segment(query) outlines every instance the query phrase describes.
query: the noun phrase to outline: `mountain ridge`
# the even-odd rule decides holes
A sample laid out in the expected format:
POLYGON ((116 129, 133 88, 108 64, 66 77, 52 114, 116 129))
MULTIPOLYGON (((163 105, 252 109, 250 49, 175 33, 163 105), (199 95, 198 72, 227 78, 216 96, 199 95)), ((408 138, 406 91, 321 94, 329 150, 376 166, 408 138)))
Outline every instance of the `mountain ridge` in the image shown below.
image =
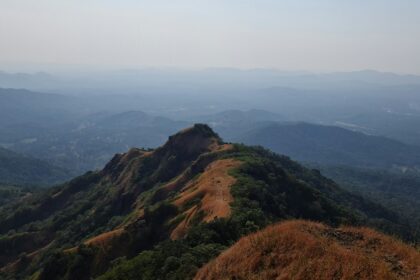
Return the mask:
POLYGON ((132 149, 128 153, 115 155, 102 171, 89 172, 63 185, 40 194, 25 198, 19 205, 10 205, 0 209, 0 244, 8 254, 0 254, 0 270, 7 279, 32 276, 38 280, 49 279, 87 279, 103 275, 104 279, 117 279, 113 269, 107 272, 112 261, 122 258, 121 265, 130 267, 131 261, 147 262, 138 269, 151 270, 144 275, 161 275, 161 280, 173 273, 184 279, 191 278, 198 268, 242 236, 277 221, 294 218, 317 220, 333 225, 348 224, 358 224, 369 225, 407 237, 410 231, 397 215, 376 204, 341 190, 338 185, 320 175, 318 171, 307 169, 285 157, 276 155, 263 149, 236 144, 226 144, 207 125, 197 124, 170 137, 164 145, 154 150, 132 149), (152 263, 159 263, 163 255, 172 260, 177 254, 182 259, 195 251, 197 258, 162 271, 152 263), (23 245, 19 248, 12 246, 17 242, 23 245), (204 254, 198 254, 196 250, 206 250, 204 254), (172 246, 180 248, 173 251, 172 246))

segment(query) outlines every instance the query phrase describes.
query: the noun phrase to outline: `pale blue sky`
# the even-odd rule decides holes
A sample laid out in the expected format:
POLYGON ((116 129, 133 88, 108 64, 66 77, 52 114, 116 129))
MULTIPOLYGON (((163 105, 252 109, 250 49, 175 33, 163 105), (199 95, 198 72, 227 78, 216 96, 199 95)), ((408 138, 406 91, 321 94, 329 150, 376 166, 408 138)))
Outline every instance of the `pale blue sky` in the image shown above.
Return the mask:
POLYGON ((276 0, 155 0, 151 1, 133 0, 0 0, 0 61, 3 65, 22 64, 76 64, 103 67, 200 67, 277 68, 283 70, 341 71, 367 69, 420 74, 420 0, 276 0))

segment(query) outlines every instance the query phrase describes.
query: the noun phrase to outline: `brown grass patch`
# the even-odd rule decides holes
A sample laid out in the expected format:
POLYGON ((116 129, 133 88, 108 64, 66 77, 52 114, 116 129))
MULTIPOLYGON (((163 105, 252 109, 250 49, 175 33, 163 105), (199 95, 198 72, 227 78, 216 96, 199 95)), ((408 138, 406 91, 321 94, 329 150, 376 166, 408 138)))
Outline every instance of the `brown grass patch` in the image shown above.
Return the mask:
POLYGON ((213 152, 221 152, 231 150, 233 149, 233 145, 231 144, 220 144, 222 145, 215 143, 214 143, 209 147, 212 153, 213 152))
POLYGON ((117 229, 115 230, 103 233, 90 239, 85 242, 86 245, 92 245, 97 247, 104 248, 109 244, 111 240, 121 235, 124 231, 123 229, 117 229))
POLYGON ((185 217, 177 226, 172 232, 170 237, 174 240, 177 239, 182 238, 187 233, 189 224, 194 215, 197 213, 197 206, 195 206, 185 211, 187 212, 184 212, 185 217))
POLYGON ((390 237, 366 228, 358 228, 344 227, 336 229, 317 223, 301 221, 290 221, 269 227, 264 230, 241 239, 237 243, 214 260, 202 268, 194 278, 198 280, 243 279, 317 279, 321 280, 342 279, 386 279, 420 279, 420 253, 413 248, 390 237))
MULTIPOLYGON (((101 248, 105 250, 110 246, 111 242, 114 238, 118 238, 120 236, 124 233, 124 229, 123 228, 119 228, 108 232, 106 232, 91 238, 84 242, 85 245, 90 245, 101 248)), ((77 252, 78 248, 78 246, 67 249, 66 249, 62 252, 66 253, 70 253, 69 254, 77 252)))
MULTIPOLYGON (((191 170, 187 169, 178 176, 161 188, 167 192, 176 191, 184 184, 189 181, 191 176, 190 171, 191 170)), ((219 145, 216 143, 210 147, 210 150, 212 151, 202 154, 201 157, 204 157, 209 155, 216 154, 234 149, 232 144, 225 144, 219 145)))
POLYGON ((199 211, 204 213, 203 221, 208 222, 218 218, 228 217, 231 214, 230 205, 233 199, 230 193, 230 188, 236 181, 236 179, 228 174, 229 170, 240 165, 240 161, 232 159, 224 159, 215 161, 208 165, 204 172, 200 176, 198 179, 190 182, 180 191, 180 195, 178 199, 174 201, 174 204, 180 208, 183 207, 193 200, 199 198, 200 200, 199 204, 193 206, 184 213, 186 215, 186 219, 180 223, 171 235, 172 240, 182 237, 186 231, 193 214, 199 211))

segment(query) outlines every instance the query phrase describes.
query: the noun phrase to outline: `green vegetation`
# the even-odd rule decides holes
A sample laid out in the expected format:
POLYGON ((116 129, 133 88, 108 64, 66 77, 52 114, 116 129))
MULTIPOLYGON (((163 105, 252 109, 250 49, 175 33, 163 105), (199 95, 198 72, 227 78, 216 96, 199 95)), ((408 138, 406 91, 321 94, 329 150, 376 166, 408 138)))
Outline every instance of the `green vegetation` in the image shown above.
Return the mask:
MULTIPOLYGON (((0 239, 2 248, 15 248, 6 254, 0 253, 0 266, 15 262, 14 267, 6 267, 0 278, 13 279, 34 276, 34 280, 74 279, 85 280, 97 277, 104 279, 190 279, 202 265, 243 236, 280 220, 299 218, 321 221, 331 225, 349 224, 356 225, 370 225, 408 239, 410 231, 397 215, 374 203, 340 189, 334 182, 321 176, 319 171, 307 169, 285 157, 277 155, 261 148, 236 145, 232 148, 212 153, 209 146, 222 141, 206 126, 198 125, 172 136, 165 145, 146 155, 144 150, 133 149, 123 155, 116 155, 102 171, 87 173, 61 186, 31 196, 18 205, 12 203, 0 209, 0 239), (181 188, 205 172, 207 166, 218 159, 235 159, 243 164, 229 172, 238 180, 231 188, 233 199, 231 206, 232 214, 227 218, 214 220, 208 223, 201 222, 204 213, 197 212, 192 218, 185 238, 178 240, 169 240, 170 233, 185 216, 173 203, 181 188), (18 247, 11 246, 18 240, 22 245, 18 247), (166 191, 164 187, 170 183, 174 186, 166 191), (94 238, 96 243, 85 243, 94 238)), ((185 207, 201 203, 198 197, 185 207)))
POLYGON ((33 185, 49 185, 61 182, 71 177, 71 174, 65 170, 51 165, 43 161, 15 153, 6 149, 0 148, 0 183, 6 184, 33 185))
MULTIPOLYGON (((339 183, 344 188, 355 193, 358 193, 381 204, 407 218, 416 228, 420 227, 420 173, 417 171, 408 171, 404 173, 398 170, 368 169, 364 169, 345 166, 319 166, 322 172, 339 183)), ((420 231, 415 234, 420 235, 420 231)))
MULTIPOLYGON (((220 219, 207 224, 200 224, 190 229, 186 238, 182 240, 162 242, 152 250, 143 252, 131 260, 120 260, 105 274, 97 279, 103 280, 120 279, 191 279, 200 267, 218 254, 225 248, 231 245, 242 236, 261 229, 270 224, 283 219, 300 218, 326 222, 333 225, 346 224, 375 224, 373 216, 366 218, 371 211, 379 216, 385 216, 389 215, 388 211, 372 203, 368 203, 369 209, 362 209, 366 211, 363 216, 332 201, 328 197, 340 197, 345 201, 347 196, 351 195, 339 189, 330 181, 319 176, 317 172, 305 169, 285 157, 281 157, 259 148, 253 148, 237 145, 234 153, 225 155, 225 157, 235 156, 245 163, 232 173, 238 180, 231 190, 234 200, 232 206, 233 212, 231 217, 227 219, 220 219), (315 188, 322 181, 337 194, 323 194, 315 188), (307 174, 299 174, 301 178, 313 178, 303 183, 294 176, 303 171, 307 174)), ((398 223, 398 217, 393 221, 387 221, 382 228, 397 234, 399 229, 393 222, 398 223)), ((352 196, 353 201, 362 200, 359 196, 352 196)), ((362 204, 366 202, 357 202, 362 204)))
POLYGON ((0 185, 0 207, 6 204, 15 200, 23 197, 26 195, 30 194, 36 190, 33 189, 20 187, 16 186, 4 185, 0 185))

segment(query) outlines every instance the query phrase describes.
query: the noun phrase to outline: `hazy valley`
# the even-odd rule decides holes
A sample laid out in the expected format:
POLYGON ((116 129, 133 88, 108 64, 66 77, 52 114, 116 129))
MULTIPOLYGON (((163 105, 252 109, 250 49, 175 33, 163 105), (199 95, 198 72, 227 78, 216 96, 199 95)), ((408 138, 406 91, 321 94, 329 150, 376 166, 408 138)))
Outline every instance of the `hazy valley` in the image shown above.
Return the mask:
POLYGON ((0 0, 0 280, 420 280, 420 1, 240 0, 221 1, 191 0, 166 1, 40 0, 0 0))

